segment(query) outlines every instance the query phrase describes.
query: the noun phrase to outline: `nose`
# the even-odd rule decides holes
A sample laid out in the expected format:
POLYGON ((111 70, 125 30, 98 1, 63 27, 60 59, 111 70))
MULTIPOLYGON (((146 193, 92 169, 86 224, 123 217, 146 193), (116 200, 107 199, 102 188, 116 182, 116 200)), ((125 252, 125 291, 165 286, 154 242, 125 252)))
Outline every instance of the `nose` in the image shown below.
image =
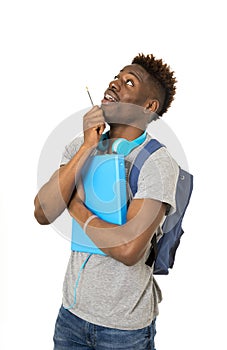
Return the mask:
POLYGON ((121 84, 119 79, 116 79, 112 81, 109 83, 109 88, 113 90, 117 90, 115 91, 119 92, 121 88, 121 84))

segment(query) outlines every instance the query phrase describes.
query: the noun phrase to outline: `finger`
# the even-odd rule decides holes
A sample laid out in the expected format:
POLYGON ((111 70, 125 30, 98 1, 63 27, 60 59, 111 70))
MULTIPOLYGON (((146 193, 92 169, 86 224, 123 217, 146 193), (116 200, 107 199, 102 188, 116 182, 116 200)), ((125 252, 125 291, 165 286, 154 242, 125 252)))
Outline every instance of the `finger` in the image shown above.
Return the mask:
POLYGON ((104 131, 106 127, 106 125, 104 123, 100 125, 99 130, 99 135, 103 135, 102 134, 104 131))
POLYGON ((98 112, 96 111, 101 110, 101 108, 97 105, 93 106, 85 115, 85 116, 91 114, 89 113, 98 112))
POLYGON ((94 116, 99 115, 103 115, 103 111, 99 108, 94 108, 96 107, 92 108, 89 112, 87 112, 84 116, 85 121, 87 119, 92 119, 94 116))
POLYGON ((105 124, 105 121, 103 116, 102 113, 97 113, 90 115, 91 116, 85 118, 84 121, 84 130, 86 130, 92 128, 97 128, 97 127, 102 125, 105 124))

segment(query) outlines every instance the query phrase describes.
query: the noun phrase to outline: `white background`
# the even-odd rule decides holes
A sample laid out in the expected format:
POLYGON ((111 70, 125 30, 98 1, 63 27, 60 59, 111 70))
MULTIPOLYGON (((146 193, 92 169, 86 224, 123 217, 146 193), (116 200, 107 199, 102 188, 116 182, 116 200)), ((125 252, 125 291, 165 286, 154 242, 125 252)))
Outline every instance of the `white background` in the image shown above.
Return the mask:
POLYGON ((61 303, 62 283, 69 255, 69 242, 65 240, 50 227, 40 227, 33 217, 33 199, 37 190, 37 167, 41 150, 50 133, 61 121, 77 111, 90 106, 85 87, 89 86, 94 101, 98 104, 109 81, 140 52, 152 53, 158 58, 162 58, 175 70, 178 81, 178 89, 176 99, 164 119, 177 136, 185 150, 190 170, 195 176, 194 192, 184 223, 185 235, 177 253, 176 266, 169 276, 163 276, 158 278, 164 297, 157 323, 156 345, 158 350, 227 349, 226 330, 226 246, 225 203, 226 199, 225 136, 226 50, 224 1, 147 1, 86 1, 66 0, 12 1, 1 1, 0 10, 1 60, 0 91, 1 125, 0 133, 1 167, 0 198, 0 227, 1 231, 0 256, 1 281, 0 296, 0 341, 1 349, 52 350, 52 338, 56 316, 61 303))

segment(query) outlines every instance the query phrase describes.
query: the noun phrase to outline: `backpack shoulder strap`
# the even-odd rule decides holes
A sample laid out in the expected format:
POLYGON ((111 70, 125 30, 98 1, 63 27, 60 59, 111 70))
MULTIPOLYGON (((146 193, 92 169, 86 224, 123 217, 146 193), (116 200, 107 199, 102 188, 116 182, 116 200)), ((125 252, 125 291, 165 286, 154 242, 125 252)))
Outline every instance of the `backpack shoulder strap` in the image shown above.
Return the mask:
POLYGON ((140 151, 136 157, 136 158, 131 169, 129 177, 129 183, 133 196, 134 196, 137 191, 138 187, 138 179, 140 171, 144 163, 149 157, 150 155, 159 149, 160 148, 165 146, 159 142, 159 141, 155 139, 151 139, 140 151))
POLYGON ((163 233, 167 233, 171 231, 179 221, 180 220, 182 221, 184 215, 190 200, 193 189, 193 175, 183 169, 179 166, 179 173, 177 183, 175 199, 176 203, 176 209, 174 213, 169 216, 167 221, 166 219, 164 223, 163 224, 163 233))
MULTIPOLYGON (((137 191, 138 187, 138 180, 141 168, 150 155, 162 147, 166 147, 165 146, 155 139, 151 139, 140 151, 136 157, 130 172, 129 179, 129 183, 133 196, 134 196, 137 191)), ((149 256, 146 262, 147 266, 152 266, 157 256, 157 241, 156 234, 152 237, 151 244, 151 248, 149 256)))

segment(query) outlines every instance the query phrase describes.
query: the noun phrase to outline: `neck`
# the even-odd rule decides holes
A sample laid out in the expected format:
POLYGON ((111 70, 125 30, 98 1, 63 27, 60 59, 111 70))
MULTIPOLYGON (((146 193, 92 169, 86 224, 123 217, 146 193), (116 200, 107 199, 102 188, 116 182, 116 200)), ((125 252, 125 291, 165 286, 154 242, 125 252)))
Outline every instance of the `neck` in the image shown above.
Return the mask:
POLYGON ((137 138, 141 135, 142 135, 145 130, 140 129, 133 126, 127 125, 111 124, 110 127, 110 133, 109 131, 110 139, 126 138, 129 141, 131 141, 137 138))

